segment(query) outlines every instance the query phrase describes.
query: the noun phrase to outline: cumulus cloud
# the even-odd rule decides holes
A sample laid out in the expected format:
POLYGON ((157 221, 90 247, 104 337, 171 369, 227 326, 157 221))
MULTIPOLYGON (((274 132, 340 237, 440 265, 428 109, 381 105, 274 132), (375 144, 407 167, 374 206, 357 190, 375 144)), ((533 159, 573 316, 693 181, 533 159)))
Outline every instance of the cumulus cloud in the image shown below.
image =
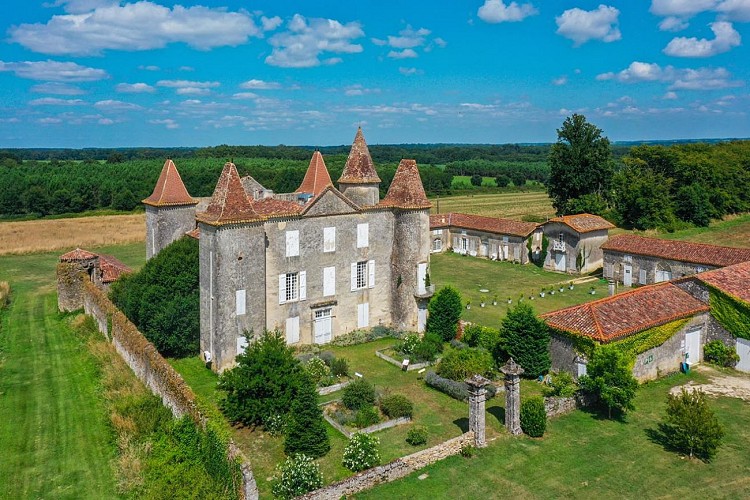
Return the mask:
POLYGON ((48 81, 53 82, 76 82, 95 81, 108 78, 107 72, 103 70, 82 66, 72 62, 61 62, 48 60, 44 61, 4 62, 0 60, 0 72, 12 72, 18 77, 27 79, 48 81))
POLYGON ((251 90, 264 90, 277 89, 281 88, 281 84, 277 82, 260 80, 261 79, 251 79, 240 84, 240 88, 251 90))
POLYGON ((414 50, 409 48, 410 49, 406 49, 399 51, 390 51, 387 55, 387 57, 395 59, 415 58, 419 56, 414 50))
POLYGON ((601 81, 612 80, 627 83, 659 82, 670 83, 669 90, 711 90, 735 87, 743 85, 741 81, 732 80, 731 74, 724 68, 715 68, 679 69, 670 65, 663 67, 655 63, 636 62, 631 63, 629 67, 617 73, 610 72, 597 75, 596 79, 601 81))
POLYGON ((750 22, 750 3, 746 0, 725 0, 717 4, 716 11, 724 16, 726 19, 739 22, 750 22))
POLYGON ((57 124, 62 123, 62 119, 50 117, 47 117, 37 120, 38 123, 43 124, 57 124))
POLYGON ((407 27, 399 32, 399 36, 388 36, 387 40, 387 44, 391 47, 398 49, 405 49, 412 48, 424 45, 426 37, 432 32, 428 29, 422 28, 415 30, 409 24, 407 27))
POLYGON ((652 0, 650 11, 652 14, 659 16, 691 17, 701 12, 711 10, 719 3, 717 0, 652 0))
POLYGON ((662 31, 678 31, 688 26, 687 20, 701 13, 708 12, 716 13, 720 21, 750 22, 750 1, 746 0, 652 0, 650 12, 658 16, 666 16, 659 26, 662 31))
POLYGON ((574 46, 579 46, 591 40, 600 40, 604 42, 612 42, 622 39, 618 24, 619 10, 610 6, 600 5, 596 10, 588 11, 577 8, 567 10, 555 18, 558 29, 555 33, 574 41, 574 46))
POLYGON ((60 106, 78 106, 86 104, 86 102, 80 99, 64 99, 47 97, 29 101, 29 104, 33 106, 47 105, 60 106))
POLYGON ((103 100, 99 101, 94 104, 95 107, 101 110, 108 111, 123 111, 138 110, 142 109, 141 106, 131 103, 129 103, 117 100, 113 100, 103 100))
POLYGON ((257 94, 250 92, 239 92, 241 93, 237 93, 233 94, 232 98, 234 99, 241 100, 252 100, 258 98, 258 94, 257 94))
POLYGON ((33 93, 39 93, 59 95, 81 95, 85 93, 81 88, 63 83, 56 83, 51 82, 34 85, 29 89, 33 93))
POLYGON ((220 83, 216 81, 201 81, 179 80, 161 80, 156 83, 157 86, 171 88, 194 88, 207 89, 214 88, 220 86, 220 83))
POLYGON ((160 67, 155 65, 141 65, 137 67, 139 69, 147 71, 159 71, 160 69, 160 67))
POLYGON ((267 16, 262 16, 260 20, 261 20, 261 27, 263 31, 270 31, 274 30, 280 26, 284 22, 279 16, 275 16, 271 18, 265 17, 267 16))
POLYGON ((396 35, 390 35, 385 39, 371 38, 372 43, 378 46, 387 46, 393 49, 386 56, 393 59, 415 58, 419 55, 416 49, 421 48, 425 52, 430 52, 434 47, 443 48, 447 46, 447 42, 443 39, 439 37, 428 39, 432 32, 428 29, 424 28, 415 29, 409 24, 396 35))
POLYGON ((676 92, 672 91, 669 91, 664 94, 663 99, 668 100, 674 100, 678 99, 678 95, 676 92))
MULTIPOLYGON (((308 20, 299 14, 295 14, 287 24, 287 30, 272 36, 269 41, 273 49, 271 54, 265 58, 265 63, 274 66, 300 68, 317 66, 327 61, 319 58, 327 53, 342 54, 350 54, 362 52, 362 46, 352 41, 365 35, 359 22, 352 22, 344 24, 336 20, 316 18, 308 20)), ((328 60, 328 63, 341 61, 339 57, 337 61, 328 60)))
POLYGON ((662 31, 668 31, 673 32, 680 31, 685 29, 689 26, 687 22, 683 19, 678 17, 671 16, 664 18, 660 23, 658 28, 662 31))
POLYGON ((739 46, 741 42, 741 36, 733 27, 731 23, 723 21, 719 21, 710 24, 711 29, 715 35, 713 39, 699 39, 695 37, 677 37, 672 39, 662 52, 668 55, 678 57, 709 57, 729 51, 734 47, 739 46))
POLYGON ((201 50, 207 50, 222 46, 234 46, 246 43, 251 36, 260 36, 261 32, 249 14, 243 11, 231 12, 224 9, 199 6, 187 7, 176 5, 170 8, 148 1, 137 1, 122 5, 118 2, 92 2, 93 9, 83 9, 85 2, 65 2, 66 6, 76 5, 75 13, 53 16, 47 23, 23 24, 11 27, 9 31, 10 39, 35 52, 62 55, 99 55, 105 50, 148 50, 162 48, 170 43, 181 42, 201 50))
POLYGON ((115 90, 119 93, 153 93, 155 90, 155 88, 145 83, 136 83, 132 84, 126 83, 120 83, 115 86, 115 90))
POLYGON ((484 4, 479 7, 477 14, 479 18, 488 23, 515 22, 521 21, 527 17, 538 14, 538 11, 531 3, 519 4, 514 1, 507 5, 501 0, 485 0, 484 4))
POLYGON ((344 88, 344 94, 347 96, 358 96, 372 94, 377 94, 382 91, 378 88, 367 88, 360 84, 354 84, 356 85, 351 85, 344 88))
POLYGON ((149 123, 154 124, 160 125, 164 125, 168 129, 175 129, 179 128, 179 125, 175 120, 171 119, 159 119, 155 120, 150 120, 149 123))
POLYGON ((423 70, 417 69, 419 68, 409 67, 399 67, 399 72, 404 75, 406 76, 419 75, 423 74, 423 70))

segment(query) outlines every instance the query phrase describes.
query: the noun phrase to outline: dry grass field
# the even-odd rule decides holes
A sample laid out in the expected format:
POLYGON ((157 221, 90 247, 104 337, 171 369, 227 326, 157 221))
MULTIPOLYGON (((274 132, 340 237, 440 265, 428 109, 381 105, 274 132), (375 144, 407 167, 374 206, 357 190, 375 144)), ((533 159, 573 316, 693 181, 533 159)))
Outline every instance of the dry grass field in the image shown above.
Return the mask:
POLYGON ((145 241, 145 214, 137 214, 83 217, 79 218, 8 222, 0 222, 0 255, 25 254, 71 249, 77 247, 87 248, 145 241))
POLYGON ((543 219, 549 217, 553 217, 555 213, 548 195, 543 191, 530 191, 532 192, 464 195, 430 199, 433 206, 431 213, 438 213, 457 212, 521 220, 523 216, 532 216, 543 219))

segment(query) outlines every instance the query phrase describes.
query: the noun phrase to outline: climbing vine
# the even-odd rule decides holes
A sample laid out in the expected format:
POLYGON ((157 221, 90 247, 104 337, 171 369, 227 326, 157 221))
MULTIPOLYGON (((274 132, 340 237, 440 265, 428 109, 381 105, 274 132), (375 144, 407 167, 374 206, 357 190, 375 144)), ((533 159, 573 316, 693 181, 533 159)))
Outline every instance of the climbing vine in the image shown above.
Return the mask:
POLYGON ((750 340, 750 305, 709 285, 709 298, 712 315, 719 323, 725 329, 734 336, 750 340))

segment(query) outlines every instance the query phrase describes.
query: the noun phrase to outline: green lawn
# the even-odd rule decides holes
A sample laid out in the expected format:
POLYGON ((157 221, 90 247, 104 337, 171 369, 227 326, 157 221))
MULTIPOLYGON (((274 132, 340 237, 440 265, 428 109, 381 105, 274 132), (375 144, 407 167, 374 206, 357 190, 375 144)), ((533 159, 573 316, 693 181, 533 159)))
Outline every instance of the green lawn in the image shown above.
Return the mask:
MULTIPOLYGON (((2 315, 0 326, 0 446, 0 498, 116 498, 116 488, 112 466, 115 450, 108 418, 100 394, 100 383, 95 361, 68 324, 68 316, 57 313, 56 293, 53 285, 58 253, 0 257, 0 280, 10 281, 12 289, 12 304, 2 315)), ((131 264, 138 264, 137 254, 144 254, 142 244, 101 249, 131 264)))
POLYGON ((508 297, 512 300, 511 307, 517 305, 520 293, 528 301, 530 296, 535 297, 530 303, 539 314, 604 297, 608 292, 606 282, 598 279, 581 285, 574 285, 574 290, 568 290, 567 285, 561 293, 558 286, 567 284, 576 277, 545 271, 534 265, 522 265, 448 253, 431 255, 430 276, 437 289, 446 285, 451 285, 458 289, 464 302, 471 301, 471 310, 463 309, 462 319, 497 328, 509 308, 508 297), (548 289, 552 286, 556 286, 555 295, 546 294, 545 298, 540 298, 539 293, 542 287, 548 289), (498 298, 498 306, 492 306, 492 300, 496 294, 498 298), (589 294, 591 285, 595 287, 596 295, 589 294), (482 298, 486 301, 485 308, 481 307, 482 298))
POLYGON ((702 380, 701 374, 679 375, 642 386, 636 400, 636 411, 629 415, 625 423, 600 419, 588 413, 578 411, 551 421, 546 435, 540 439, 503 435, 471 459, 452 457, 402 479, 355 496, 362 499, 405 498, 421 499, 436 498, 665 498, 747 498, 750 483, 750 404, 738 399, 725 398, 711 399, 711 403, 726 431, 726 438, 714 461, 709 463, 686 459, 649 440, 646 430, 655 428, 664 410, 666 394, 670 387, 684 383, 689 379, 702 380), (429 477, 420 481, 417 476, 426 472, 429 477))

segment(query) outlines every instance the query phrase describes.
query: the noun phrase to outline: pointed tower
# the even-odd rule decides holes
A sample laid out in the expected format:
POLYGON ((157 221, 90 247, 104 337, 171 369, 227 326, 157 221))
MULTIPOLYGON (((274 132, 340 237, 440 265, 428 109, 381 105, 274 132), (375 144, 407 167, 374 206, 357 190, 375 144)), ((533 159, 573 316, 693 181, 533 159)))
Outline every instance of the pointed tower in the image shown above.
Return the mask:
POLYGON ((172 159, 167 159, 163 167, 153 192, 150 196, 142 201, 146 207, 146 243, 147 259, 151 258, 169 244, 179 238, 187 232, 195 228, 195 208, 198 201, 190 196, 172 159))
POLYGON ((392 306, 394 326, 402 330, 423 332, 427 317, 427 304, 433 292, 427 281, 427 275, 429 271, 430 243, 429 211, 431 204, 426 197, 416 161, 403 159, 399 165, 387 194, 381 205, 392 208, 394 212, 394 245, 392 257, 392 267, 394 275, 400 277, 392 283, 392 306))
POLYGON ((375 206, 379 200, 379 185, 381 181, 377 174, 368 148, 363 135, 361 127, 358 127, 345 167, 338 181, 340 191, 351 200, 359 206, 375 206))
POLYGON ((200 235, 199 243, 200 267, 200 345, 203 359, 211 364, 212 370, 220 372, 234 364, 236 355, 245 347, 245 332, 262 333, 265 327, 265 233, 263 227, 263 218, 255 209, 253 200, 247 196, 234 163, 226 163, 223 169, 211 199, 205 210, 196 214, 200 235))
POLYGON ((295 192, 301 195, 311 197, 319 195, 327 186, 332 185, 331 179, 321 153, 316 150, 313 154, 307 171, 301 184, 295 192))

